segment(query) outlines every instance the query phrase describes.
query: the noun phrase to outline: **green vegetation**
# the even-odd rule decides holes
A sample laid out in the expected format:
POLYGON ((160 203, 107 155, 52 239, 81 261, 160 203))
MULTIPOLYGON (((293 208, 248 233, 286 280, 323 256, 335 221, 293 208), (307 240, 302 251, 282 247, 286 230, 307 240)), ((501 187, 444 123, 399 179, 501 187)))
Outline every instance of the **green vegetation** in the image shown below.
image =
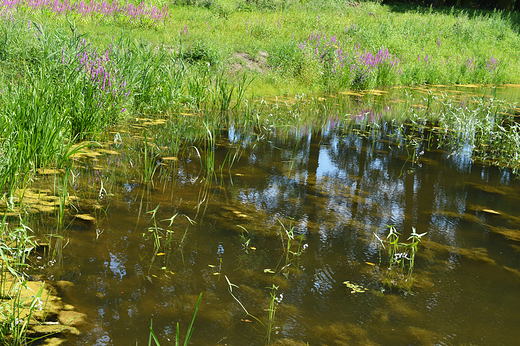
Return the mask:
MULTIPOLYGON (((189 343, 193 333, 194 329, 194 324, 196 316, 202 297, 202 292, 197 301, 192 317, 191 321, 189 325, 184 339, 183 346, 187 346, 189 343)), ((152 339, 156 346, 161 346, 153 330, 153 319, 150 323, 149 339, 148 344, 150 346, 152 345, 152 339)), ((175 342, 175 346, 181 346, 181 336, 180 332, 179 323, 176 324, 175 342)))
POLYGON ((394 226, 388 226, 389 233, 385 238, 381 238, 374 233, 375 238, 377 239, 380 252, 380 265, 383 260, 382 252, 387 252, 387 261, 385 261, 383 272, 383 281, 384 285, 391 289, 396 288, 400 290, 406 290, 410 291, 413 283, 413 278, 412 276, 415 264, 415 257, 418 250, 418 245, 422 237, 427 233, 418 234, 415 228, 412 228, 412 232, 408 239, 409 243, 399 242, 401 234, 396 230, 394 226))
MULTIPOLYGON (((2 11, 12 19, 2 21, 2 37, 0 46, 1 128, 0 190, 10 195, 17 187, 26 185, 35 169, 49 166, 64 167, 75 141, 94 138, 107 126, 130 116, 189 113, 231 110, 247 118, 245 107, 252 96, 361 89, 399 85, 454 83, 518 83, 518 60, 515 55, 520 43, 516 30, 516 14, 497 12, 468 12, 456 10, 410 9, 399 13, 394 7, 368 3, 338 2, 328 3, 316 1, 306 3, 276 2, 216 2, 195 2, 189 6, 177 5, 169 9, 157 2, 156 11, 108 17, 71 11, 66 15, 46 7, 35 17, 29 5, 22 3, 16 8, 3 4, 2 11), (139 16, 151 19, 137 20, 139 16)), ((186 123, 178 125, 176 144, 188 136, 193 119, 177 119, 186 123)), ((149 181, 156 168, 147 163, 141 180, 149 181)), ((154 149, 145 145, 144 159, 149 164, 155 155, 154 149)), ((211 130, 215 121, 211 120, 204 126, 211 130)), ((211 167, 211 154, 203 158, 211 167)), ((208 145, 214 140, 209 130, 208 145)))
MULTIPOLYGON (((373 107, 369 113, 338 93, 404 85, 485 83, 489 84, 520 83, 518 15, 513 13, 403 7, 346 1, 179 0, 170 8, 159 0, 140 6, 112 7, 105 13, 97 12, 95 7, 83 9, 74 0, 66 10, 26 3, 0 3, 0 191, 7 209, 23 211, 23 194, 16 200, 12 197, 29 186, 39 170, 49 168, 64 169, 63 175, 56 175, 55 186, 59 193, 58 228, 62 229, 72 186, 74 163, 73 156, 111 135, 116 146, 122 139, 108 132, 111 125, 127 123, 142 127, 144 140, 135 151, 138 163, 137 180, 151 189, 158 174, 163 174, 161 160, 185 158, 188 152, 195 152, 202 166, 199 176, 206 184, 199 197, 199 208, 207 203, 210 185, 222 179, 224 165, 215 168, 215 152, 220 131, 230 128, 263 136, 303 136, 328 124, 381 139, 383 125, 390 129, 384 134, 410 148, 410 160, 416 161, 422 149, 442 144, 457 152, 469 143, 476 159, 518 170, 520 141, 518 125, 511 116, 515 109, 510 105, 486 98, 472 101, 428 94, 418 101, 413 95, 390 108, 360 93, 373 107), (154 134, 145 131, 158 117, 163 127, 154 134)), ((391 235, 380 243, 389 245, 389 267, 402 270, 406 266, 411 277, 417 244, 421 236, 414 233, 409 244, 399 243, 399 234, 391 228, 391 235)), ((286 267, 293 263, 298 269, 303 237, 281 223, 280 232, 286 267)), ((147 233, 154 241, 155 256, 171 249, 173 215, 167 228, 161 228, 155 217, 158 207, 150 211, 153 222, 147 233)), ((26 328, 14 314, 4 317, 1 337, 5 344, 15 338, 22 345, 26 328)), ((270 342, 275 315, 277 286, 272 285, 266 339, 270 342)), ((9 248, 25 259, 27 245, 12 241, 9 248)), ((225 162, 230 168, 240 153, 240 148, 228 150, 225 162)), ((228 281, 229 292, 249 316, 255 319, 232 293, 233 284, 228 281)), ((2 253, 2 266, 11 271, 10 258, 2 253)), ((7 228, 2 224, 8 239, 19 228, 7 228)), ((396 284, 391 277, 389 286, 405 287, 410 281, 396 284)), ((242 233, 243 249, 249 250, 249 241, 242 233)), ((354 290, 362 288, 349 282, 348 287, 354 290)), ((190 340, 193 319, 185 343, 190 340)), ((178 247, 183 245, 187 228, 178 247)), ((150 329, 150 337, 157 341, 150 329)))
POLYGON ((26 334, 30 323, 34 321, 33 315, 37 309, 41 309, 43 303, 41 299, 43 289, 42 285, 39 291, 28 295, 27 281, 23 273, 27 264, 29 256, 35 245, 30 234, 32 231, 22 223, 19 227, 11 227, 4 218, 0 222, 0 231, 3 237, 0 247, 0 342, 3 345, 25 345, 26 334))

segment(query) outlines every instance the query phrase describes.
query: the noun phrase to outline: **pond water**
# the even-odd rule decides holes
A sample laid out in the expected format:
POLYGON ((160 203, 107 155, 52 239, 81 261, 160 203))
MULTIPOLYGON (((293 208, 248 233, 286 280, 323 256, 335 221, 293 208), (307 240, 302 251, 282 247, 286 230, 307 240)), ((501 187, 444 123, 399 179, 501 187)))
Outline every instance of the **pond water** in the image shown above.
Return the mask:
MULTIPOLYGON (((69 338, 69 345, 148 345, 150 321, 161 345, 173 345, 178 321, 183 335, 190 322, 198 297, 202 294, 191 345, 266 345, 271 295, 275 295, 275 315, 271 317, 271 343, 277 345, 503 345, 516 345, 520 339, 518 324, 520 274, 520 183, 510 171, 473 163, 469 156, 453 155, 429 143, 415 148, 417 155, 412 157, 409 149, 383 132, 377 139, 333 125, 291 137, 243 133, 231 125, 222 130, 210 151, 188 146, 183 157, 161 157, 152 183, 142 183, 137 172, 144 162, 135 155, 136 127, 111 133, 110 152, 77 165, 74 186, 77 196, 85 196, 81 212, 97 216, 95 222, 76 219, 68 225, 63 241, 65 246, 53 265, 45 264, 48 278, 75 283, 62 299, 88 315, 89 323, 81 327, 82 336, 69 338), (379 245, 374 233, 384 240, 392 224, 405 242, 414 228, 423 235, 417 251, 410 290, 385 285, 388 274, 387 254, 379 245), (201 169, 201 157, 208 157, 209 151, 214 155, 215 171, 201 169), (353 294, 345 281, 367 289, 353 294)), ((45 234, 54 220, 40 219, 33 228, 45 234)))

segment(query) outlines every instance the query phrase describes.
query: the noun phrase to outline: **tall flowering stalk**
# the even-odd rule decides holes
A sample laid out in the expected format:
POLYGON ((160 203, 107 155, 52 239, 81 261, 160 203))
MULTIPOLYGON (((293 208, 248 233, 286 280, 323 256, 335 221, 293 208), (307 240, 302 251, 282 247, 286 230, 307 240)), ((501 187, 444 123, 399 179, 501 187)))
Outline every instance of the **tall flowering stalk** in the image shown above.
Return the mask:
POLYGON ((83 38, 77 47, 73 47, 69 53, 72 57, 67 57, 66 48, 62 52, 62 64, 67 65, 70 71, 71 92, 77 95, 79 87, 83 100, 71 107, 70 118, 73 133, 81 136, 114 121, 124 109, 124 104, 130 93, 127 89, 126 81, 121 77, 115 62, 111 59, 112 45, 106 51, 100 52, 83 38), (96 126, 91 128, 93 122, 96 126))
POLYGON ((374 53, 366 49, 361 49, 359 44, 352 49, 345 49, 342 43, 337 39, 335 35, 329 38, 322 32, 315 31, 309 34, 309 38, 305 41, 301 42, 299 46, 302 51, 312 55, 324 64, 325 68, 324 74, 338 78, 342 81, 343 86, 366 87, 369 83, 373 83, 389 77, 390 72, 401 74, 400 63, 400 59, 392 56, 388 50, 383 47, 378 51, 374 53))

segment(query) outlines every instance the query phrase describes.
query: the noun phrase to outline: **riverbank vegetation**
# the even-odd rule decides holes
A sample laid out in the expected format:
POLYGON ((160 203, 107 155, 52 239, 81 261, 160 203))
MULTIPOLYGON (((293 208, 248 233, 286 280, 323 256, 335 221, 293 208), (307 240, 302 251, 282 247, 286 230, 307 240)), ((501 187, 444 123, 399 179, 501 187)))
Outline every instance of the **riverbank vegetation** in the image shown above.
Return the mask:
POLYGON ((416 8, 352 2, 257 2, 224 1, 166 4, 161 2, 135 5, 73 2, 36 3, 20 1, 2 3, 0 7, 3 18, 0 49, 2 128, 2 149, 0 190, 9 193, 29 179, 29 172, 50 165, 63 167, 75 141, 94 138, 105 127, 128 117, 177 113, 186 110, 238 110, 248 99, 266 96, 381 88, 398 85, 489 83, 518 83, 518 54, 517 13, 483 12, 446 8, 416 8))

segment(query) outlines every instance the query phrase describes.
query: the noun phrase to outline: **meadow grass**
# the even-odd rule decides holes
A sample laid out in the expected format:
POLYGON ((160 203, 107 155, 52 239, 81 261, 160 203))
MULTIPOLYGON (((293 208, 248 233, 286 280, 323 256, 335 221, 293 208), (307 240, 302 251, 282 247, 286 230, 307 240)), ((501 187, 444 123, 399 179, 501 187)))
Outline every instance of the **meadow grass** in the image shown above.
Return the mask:
MULTIPOLYGON (((516 15, 499 12, 470 12, 448 9, 435 10, 410 8, 405 9, 368 3, 339 2, 327 5, 315 1, 259 10, 254 7, 244 8, 240 2, 234 2, 226 15, 219 14, 217 2, 195 6, 172 6, 167 20, 153 31, 143 27, 132 28, 135 35, 157 45, 177 51, 182 47, 196 49, 202 47, 201 51, 211 57, 211 62, 233 72, 245 70, 243 58, 237 58, 236 53, 247 53, 252 60, 259 58, 260 51, 269 55, 261 72, 246 70, 257 76, 251 88, 256 95, 276 94, 357 88, 362 89, 394 85, 476 83, 517 83, 519 78, 513 73, 518 67, 516 48, 520 42, 516 30, 516 15)), ((116 28, 90 22, 77 22, 80 30, 101 43, 119 32, 116 28)))

